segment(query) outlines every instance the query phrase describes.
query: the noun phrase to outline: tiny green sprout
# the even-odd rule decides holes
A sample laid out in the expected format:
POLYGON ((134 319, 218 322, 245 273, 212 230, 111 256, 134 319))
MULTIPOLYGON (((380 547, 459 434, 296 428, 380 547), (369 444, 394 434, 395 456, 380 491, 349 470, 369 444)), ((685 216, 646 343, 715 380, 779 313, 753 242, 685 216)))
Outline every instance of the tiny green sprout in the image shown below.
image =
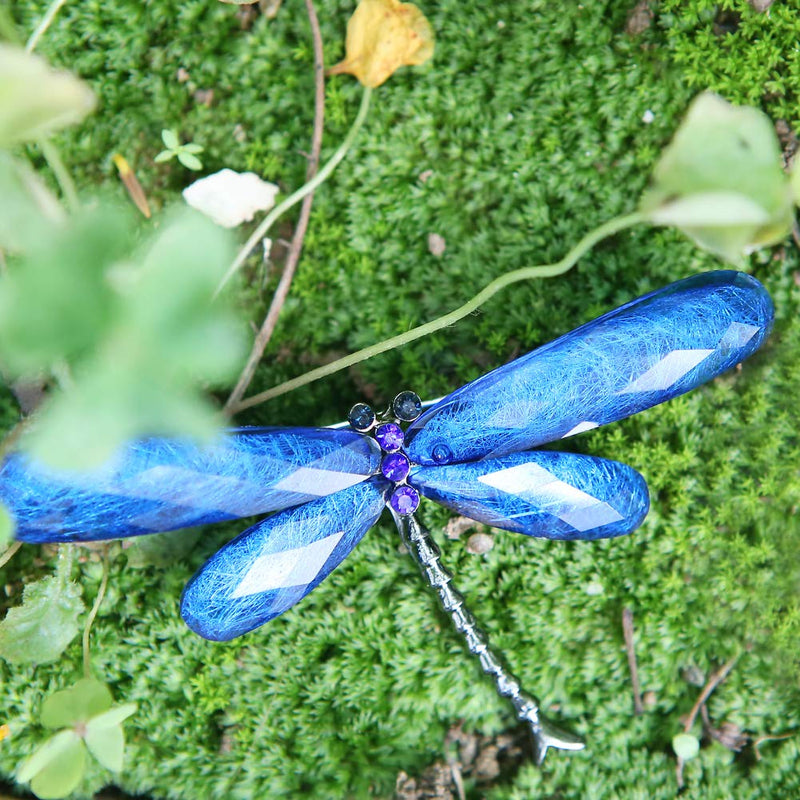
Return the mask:
POLYGON ((700 747, 699 740, 694 735, 683 732, 674 736, 672 740, 672 747, 677 756, 684 761, 688 761, 694 758, 698 755, 700 747))
POLYGON ((197 171, 202 170, 202 163, 196 155, 203 151, 203 146, 192 143, 181 144, 177 132, 173 129, 164 129, 161 133, 162 140, 166 149, 157 154, 154 159, 156 163, 166 162, 176 156, 178 161, 190 170, 197 171))
POLYGON ((46 727, 59 730, 22 763, 16 777, 21 783, 30 782, 33 793, 41 799, 66 797, 78 786, 84 774, 88 752, 105 768, 118 773, 122 768, 124 745, 124 738, 121 723, 137 710, 134 702, 112 707, 112 697, 106 685, 91 679, 82 679, 68 689, 57 692, 45 699, 42 707, 41 722, 46 727))

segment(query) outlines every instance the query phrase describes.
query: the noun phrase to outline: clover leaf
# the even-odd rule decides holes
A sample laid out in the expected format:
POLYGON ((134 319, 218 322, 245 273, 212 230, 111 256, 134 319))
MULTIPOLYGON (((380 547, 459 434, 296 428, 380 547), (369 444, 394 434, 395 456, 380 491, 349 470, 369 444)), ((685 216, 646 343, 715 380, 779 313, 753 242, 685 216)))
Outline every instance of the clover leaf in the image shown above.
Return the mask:
POLYGON ((42 706, 41 721, 48 728, 63 728, 40 746, 19 768, 17 778, 21 783, 30 782, 32 791, 40 798, 62 798, 71 793, 79 784, 85 771, 88 751, 102 766, 118 773, 123 765, 124 737, 121 723, 135 712, 137 707, 134 702, 112 707, 112 696, 106 685, 92 679, 82 679, 70 688, 57 692, 47 698, 42 706))

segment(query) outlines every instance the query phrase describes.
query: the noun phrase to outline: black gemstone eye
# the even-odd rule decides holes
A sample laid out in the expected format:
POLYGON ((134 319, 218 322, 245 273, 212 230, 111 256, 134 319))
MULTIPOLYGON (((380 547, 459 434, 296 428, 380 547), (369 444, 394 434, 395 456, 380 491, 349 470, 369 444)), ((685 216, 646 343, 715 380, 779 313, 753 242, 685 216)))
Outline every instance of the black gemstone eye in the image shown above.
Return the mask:
POLYGON ((411 391, 403 391, 396 396, 393 401, 393 412, 398 419, 407 422, 414 421, 421 414, 422 408, 422 403, 418 395, 411 391))
POLYGON ((452 458, 452 452, 446 444, 441 443, 434 446, 434 447, 431 453, 433 460, 438 464, 447 464, 452 458))
POLYGON ((353 406, 348 415, 348 422, 354 430, 361 432, 366 432, 374 425, 376 417, 374 411, 366 404, 360 402, 353 406))

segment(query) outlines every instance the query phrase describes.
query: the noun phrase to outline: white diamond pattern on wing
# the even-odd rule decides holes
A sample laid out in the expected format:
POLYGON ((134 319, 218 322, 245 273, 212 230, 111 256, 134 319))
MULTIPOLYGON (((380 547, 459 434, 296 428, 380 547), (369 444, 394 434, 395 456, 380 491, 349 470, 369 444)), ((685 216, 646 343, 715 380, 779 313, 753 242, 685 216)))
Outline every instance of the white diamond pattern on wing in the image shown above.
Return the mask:
POLYGON ((527 463, 481 476, 477 480, 505 493, 515 495, 536 507, 559 518, 580 532, 622 520, 623 516, 618 511, 608 504, 559 479, 550 472, 539 465, 527 463))
POLYGON ((741 348, 760 331, 760 327, 737 322, 732 322, 720 340, 718 347, 741 348))
MULTIPOLYGON (((310 584, 322 569, 343 535, 340 531, 303 547, 279 552, 265 554, 254 561, 230 597, 238 598, 261 593, 266 591, 310 584)), ((276 528, 272 537, 279 541, 281 536, 280 530, 276 528)))
POLYGON ((321 497, 330 495, 364 481, 367 475, 341 472, 310 467, 299 467, 273 486, 273 490, 299 493, 307 495, 313 495, 321 497))
POLYGON ((713 349, 690 349, 685 350, 674 350, 667 355, 623 389, 616 394, 625 394, 665 390, 671 387, 695 367, 713 353, 713 349))
POLYGON ((584 432, 598 427, 598 423, 591 421, 582 421, 576 425, 561 437, 564 438, 584 432))

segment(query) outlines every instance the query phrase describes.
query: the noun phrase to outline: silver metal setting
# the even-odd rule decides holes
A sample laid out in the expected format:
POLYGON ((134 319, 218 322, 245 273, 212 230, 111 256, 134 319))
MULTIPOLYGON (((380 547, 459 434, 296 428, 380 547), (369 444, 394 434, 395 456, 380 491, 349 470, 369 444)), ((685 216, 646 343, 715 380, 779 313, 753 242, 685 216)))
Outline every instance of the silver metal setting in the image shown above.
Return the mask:
POLYGON ((391 511, 401 536, 428 583, 437 593, 442 607, 450 616, 458 632, 462 634, 471 653, 478 657, 481 667, 485 673, 494 679, 498 693, 510 701, 519 719, 529 724, 534 740, 534 754, 537 765, 542 763, 549 748, 568 750, 581 750, 585 745, 581 738, 556 726, 541 714, 539 704, 534 696, 525 693, 517 680, 507 669, 498 655, 490 650, 488 639, 465 604, 464 598, 452 584, 452 575, 441 563, 439 549, 429 532, 413 515, 401 516, 391 511))

